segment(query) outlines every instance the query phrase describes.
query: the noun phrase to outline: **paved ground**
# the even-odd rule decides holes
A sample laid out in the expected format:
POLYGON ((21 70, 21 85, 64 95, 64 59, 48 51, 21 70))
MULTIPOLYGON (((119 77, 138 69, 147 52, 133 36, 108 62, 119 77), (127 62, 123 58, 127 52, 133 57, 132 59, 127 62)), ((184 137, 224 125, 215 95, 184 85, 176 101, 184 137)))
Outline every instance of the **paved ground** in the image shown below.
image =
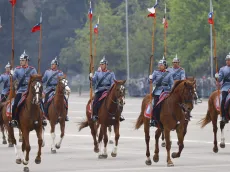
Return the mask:
MULTIPOLYGON (((145 166, 145 145, 143 128, 137 131, 133 129, 134 123, 139 114, 141 101, 143 99, 137 98, 128 98, 123 113, 127 120, 121 123, 121 137, 119 141, 118 155, 115 159, 110 156, 112 145, 108 146, 109 157, 105 160, 99 160, 93 150, 93 144, 89 129, 88 128, 78 132, 77 122, 81 121, 84 117, 85 105, 88 99, 86 96, 80 97, 76 94, 73 94, 70 98, 70 103, 69 114, 71 121, 67 123, 66 134, 61 149, 55 154, 50 153, 51 138, 49 134, 49 127, 47 127, 45 136, 46 144, 42 151, 42 162, 40 165, 36 165, 34 161, 37 149, 37 141, 34 133, 31 133, 31 137, 30 139, 32 147, 30 159, 30 171, 37 172, 42 172, 46 171, 53 172, 103 172, 128 171, 132 172, 149 171, 157 170, 158 171, 171 171, 176 170, 180 172, 201 171, 206 171, 213 172, 217 170, 224 171, 229 171, 230 165, 230 137, 226 137, 226 149, 219 149, 219 153, 216 154, 212 152, 213 140, 212 128, 210 124, 205 128, 201 130, 197 123, 206 113, 207 105, 207 101, 203 101, 203 103, 195 106, 192 114, 194 119, 189 123, 188 134, 186 135, 185 146, 184 150, 180 159, 173 160, 175 166, 170 168, 166 166, 166 153, 165 148, 160 148, 160 161, 149 166, 145 166)), ((5 145, 0 145, 0 172, 18 172, 23 171, 23 166, 15 163, 14 148, 9 148, 5 145)), ((173 151, 177 150, 175 133, 173 131, 172 136, 173 143, 172 148, 173 151)), ((226 136, 230 136, 229 127, 227 125, 225 133, 226 136)), ((151 147, 151 158, 153 154, 153 149, 154 141, 152 138, 151 147)), ((151 129, 151 135, 153 136, 155 129, 151 129)), ((218 138, 220 141, 220 132, 218 132, 218 138)))

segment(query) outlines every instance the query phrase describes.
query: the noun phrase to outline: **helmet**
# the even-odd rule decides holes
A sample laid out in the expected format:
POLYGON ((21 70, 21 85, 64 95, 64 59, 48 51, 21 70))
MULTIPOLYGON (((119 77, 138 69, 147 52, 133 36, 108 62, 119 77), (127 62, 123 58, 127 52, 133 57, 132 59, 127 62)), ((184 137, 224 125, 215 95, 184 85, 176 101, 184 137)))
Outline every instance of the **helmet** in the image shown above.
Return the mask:
POLYGON ((55 65, 59 66, 59 64, 56 56, 51 62, 51 66, 53 64, 57 64, 55 65))
POLYGON ((163 57, 158 63, 158 65, 162 64, 167 68, 168 67, 167 62, 164 56, 163 57))
POLYGON ((22 55, 21 53, 20 60, 25 60, 29 61, 29 56, 25 53, 25 49, 22 55))
POLYGON ((108 62, 105 58, 105 56, 101 59, 100 64, 104 64, 108 65, 108 62))
POLYGON ((173 60, 172 62, 178 62, 179 64, 180 61, 177 56, 177 53, 176 56, 173 60))
POLYGON ((8 63, 5 67, 6 68, 10 68, 11 66, 9 62, 8 63))
POLYGON ((230 60, 230 53, 226 56, 225 60, 230 60))

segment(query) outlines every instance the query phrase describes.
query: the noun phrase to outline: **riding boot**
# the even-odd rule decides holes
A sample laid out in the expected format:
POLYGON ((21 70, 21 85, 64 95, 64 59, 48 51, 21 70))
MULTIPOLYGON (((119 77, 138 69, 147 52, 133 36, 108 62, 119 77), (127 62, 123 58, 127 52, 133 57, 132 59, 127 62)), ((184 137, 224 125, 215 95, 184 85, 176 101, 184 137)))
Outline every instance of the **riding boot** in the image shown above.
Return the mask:
POLYGON ((13 106, 12 109, 12 119, 13 120, 9 121, 9 125, 14 128, 18 127, 18 120, 17 122, 15 113, 16 109, 16 106, 13 106))
POLYGON ((221 111, 222 117, 221 122, 226 123, 228 123, 228 119, 226 117, 225 103, 228 93, 227 91, 222 91, 222 96, 221 107, 221 111))
POLYGON ((65 120, 65 121, 69 121, 69 118, 67 114, 65 120))
POLYGON ((94 107, 93 105, 93 114, 92 119, 95 123, 98 119, 98 105, 97 103, 94 107))
POLYGON ((124 121, 125 119, 121 114, 120 118, 120 122, 124 121))

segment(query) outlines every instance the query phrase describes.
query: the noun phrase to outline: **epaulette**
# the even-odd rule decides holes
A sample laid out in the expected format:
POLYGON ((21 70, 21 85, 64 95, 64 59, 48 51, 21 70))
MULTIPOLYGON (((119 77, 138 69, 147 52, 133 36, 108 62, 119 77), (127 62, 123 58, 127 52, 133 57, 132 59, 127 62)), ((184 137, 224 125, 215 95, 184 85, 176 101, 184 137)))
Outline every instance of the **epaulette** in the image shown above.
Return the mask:
POLYGON ((17 66, 16 69, 20 69, 21 67, 22 66, 17 66))
POLYGON ((34 67, 30 66, 27 67, 34 69, 34 67))
POLYGON ((184 70, 184 68, 180 67, 181 70, 184 70))

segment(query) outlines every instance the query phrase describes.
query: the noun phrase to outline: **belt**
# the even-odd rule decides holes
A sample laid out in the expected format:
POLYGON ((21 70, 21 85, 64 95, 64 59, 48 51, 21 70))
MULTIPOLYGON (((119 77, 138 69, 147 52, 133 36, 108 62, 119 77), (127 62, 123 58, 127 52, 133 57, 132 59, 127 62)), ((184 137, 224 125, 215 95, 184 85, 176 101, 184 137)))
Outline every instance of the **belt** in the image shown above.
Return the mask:
POLYGON ((47 87, 50 86, 56 86, 58 84, 51 84, 47 85, 47 87))

